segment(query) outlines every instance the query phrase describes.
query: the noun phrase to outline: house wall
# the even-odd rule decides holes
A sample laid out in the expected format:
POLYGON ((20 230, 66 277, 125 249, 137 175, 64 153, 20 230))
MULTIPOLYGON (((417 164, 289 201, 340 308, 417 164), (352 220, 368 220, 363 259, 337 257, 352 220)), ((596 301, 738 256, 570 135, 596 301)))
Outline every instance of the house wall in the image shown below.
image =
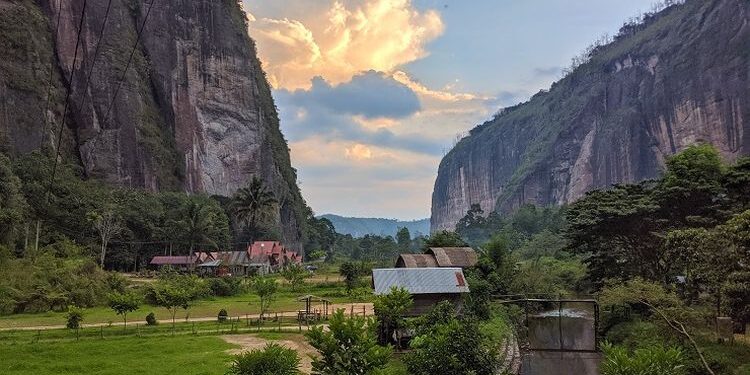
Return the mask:
POLYGON ((461 294, 421 294, 417 295, 412 295, 413 302, 413 306, 407 313, 408 316, 419 316, 424 315, 431 311, 434 306, 440 302, 444 301, 448 301, 452 302, 459 313, 463 311, 463 299, 461 294))

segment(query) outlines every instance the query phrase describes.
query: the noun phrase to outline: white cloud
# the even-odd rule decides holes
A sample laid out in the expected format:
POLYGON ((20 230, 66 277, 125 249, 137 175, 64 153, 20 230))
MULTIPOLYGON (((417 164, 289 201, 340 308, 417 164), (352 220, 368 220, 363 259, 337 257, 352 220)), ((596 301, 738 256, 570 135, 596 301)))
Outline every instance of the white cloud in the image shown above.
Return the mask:
POLYGON ((333 84, 347 81, 356 74, 368 70, 390 72, 399 66, 427 56, 426 44, 443 34, 444 26, 439 14, 432 10, 421 12, 415 9, 409 0, 369 0, 346 6, 342 1, 331 2, 328 7, 318 7, 316 13, 307 15, 304 21, 286 18, 268 18, 249 13, 249 32, 258 44, 259 53, 273 87, 291 89, 308 88, 313 77, 320 76, 333 84))

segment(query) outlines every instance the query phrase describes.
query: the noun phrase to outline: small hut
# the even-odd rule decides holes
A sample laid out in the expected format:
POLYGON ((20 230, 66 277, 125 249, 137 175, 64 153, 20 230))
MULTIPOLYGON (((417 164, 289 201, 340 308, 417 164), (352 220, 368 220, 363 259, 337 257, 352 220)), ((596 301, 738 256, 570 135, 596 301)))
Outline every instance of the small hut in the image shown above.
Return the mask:
POLYGON ((375 295, 389 294, 393 287, 406 289, 412 295, 413 303, 412 308, 407 312, 406 316, 419 316, 428 312, 438 303, 442 301, 449 301, 453 303, 457 312, 461 312, 463 308, 463 294, 468 293, 469 288, 461 268, 408 268, 374 269, 372 272, 375 295))

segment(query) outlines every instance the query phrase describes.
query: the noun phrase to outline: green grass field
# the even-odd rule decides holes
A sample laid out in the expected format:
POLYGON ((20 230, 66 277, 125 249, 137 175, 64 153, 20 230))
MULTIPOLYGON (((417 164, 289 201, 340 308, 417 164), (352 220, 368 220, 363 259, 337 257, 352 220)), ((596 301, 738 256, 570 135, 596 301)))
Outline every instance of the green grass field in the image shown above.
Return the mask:
POLYGON ((24 374, 46 375, 85 374, 123 374, 160 375, 164 374, 217 375, 224 374, 232 358, 226 351, 236 347, 217 337, 176 336, 141 339, 135 338, 123 338, 104 340, 87 340, 58 343, 20 343, 0 345, 0 373, 5 375, 24 374))
MULTIPOLYGON (((309 283, 298 291, 292 291, 286 286, 282 287, 270 307, 271 312, 286 312, 304 309, 304 303, 297 301, 298 297, 307 294, 312 294, 329 299, 333 303, 366 302, 367 298, 347 297, 342 283, 328 282, 309 283)), ((218 297, 198 301, 188 310, 179 310, 176 316, 176 320, 184 320, 187 315, 191 318, 216 317, 220 309, 226 309, 231 317, 243 317, 247 314, 253 315, 259 313, 259 297, 249 292, 238 296, 226 297, 218 297)), ((55 325, 64 325, 66 320, 64 312, 47 312, 34 314, 19 314, 0 316, 0 329, 55 325)), ((122 317, 116 315, 110 308, 103 306, 85 309, 84 324, 122 322, 122 317)), ((149 312, 154 312, 158 320, 164 323, 171 320, 171 316, 168 310, 143 304, 140 309, 128 315, 128 321, 143 321, 149 312)))

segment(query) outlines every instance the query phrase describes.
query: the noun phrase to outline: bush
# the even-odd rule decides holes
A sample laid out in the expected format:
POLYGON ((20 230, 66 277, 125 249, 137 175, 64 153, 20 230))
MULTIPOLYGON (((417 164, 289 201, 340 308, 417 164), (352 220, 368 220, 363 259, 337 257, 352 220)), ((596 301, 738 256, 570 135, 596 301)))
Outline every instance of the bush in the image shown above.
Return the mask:
POLYGON ((146 324, 150 326, 154 326, 158 324, 158 322, 153 312, 150 312, 146 317, 146 324))
POLYGON ((67 321, 65 326, 69 329, 73 329, 76 330, 80 328, 81 323, 83 320, 83 311, 76 307, 71 307, 66 316, 67 321))
POLYGON ((631 353, 625 348, 605 343, 602 347, 605 359, 602 362, 600 371, 602 375, 678 375, 685 374, 686 370, 683 364, 685 359, 681 350, 675 347, 669 348, 654 346, 646 348, 637 349, 631 353))
POLYGON ((226 321, 228 317, 228 313, 226 309, 221 309, 218 314, 218 321, 223 323, 224 322, 226 321))
POLYGON ((301 374, 298 368, 300 363, 300 359, 295 351, 272 343, 267 345, 263 350, 255 350, 237 355, 227 375, 296 375, 301 374))
POLYGON ((214 278, 208 279, 208 288, 211 295, 223 297, 239 295, 243 292, 242 278, 232 277, 223 277, 221 278, 214 278))

